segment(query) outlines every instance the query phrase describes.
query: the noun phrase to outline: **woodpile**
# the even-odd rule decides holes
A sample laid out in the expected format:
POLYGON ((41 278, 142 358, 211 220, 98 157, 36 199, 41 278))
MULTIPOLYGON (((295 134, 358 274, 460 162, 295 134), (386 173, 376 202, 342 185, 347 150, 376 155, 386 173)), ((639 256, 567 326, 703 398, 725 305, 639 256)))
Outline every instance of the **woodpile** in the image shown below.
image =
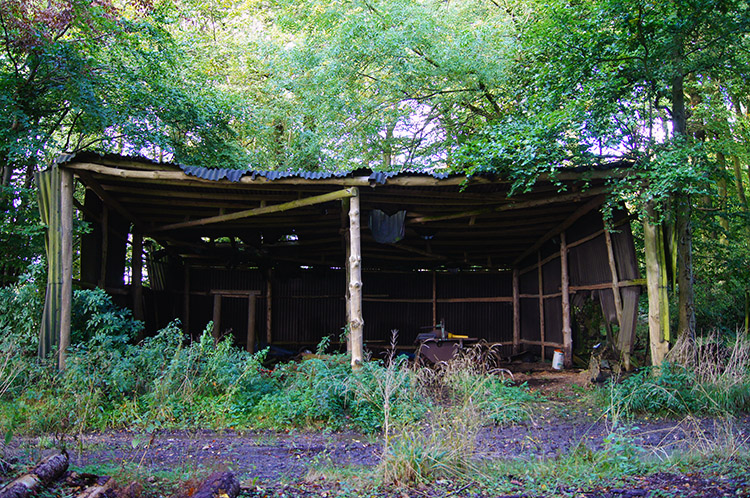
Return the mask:
MULTIPOLYGON (((119 486, 114 477, 68 472, 68 453, 62 452, 47 457, 27 472, 0 488, 0 498, 28 498, 45 491, 60 487, 66 489, 65 495, 80 498, 140 498, 144 493, 143 485, 135 481, 123 487, 119 486)), ((236 498, 240 492, 240 484, 238 479, 232 472, 215 472, 199 484, 186 492, 175 495, 176 498, 236 498)))

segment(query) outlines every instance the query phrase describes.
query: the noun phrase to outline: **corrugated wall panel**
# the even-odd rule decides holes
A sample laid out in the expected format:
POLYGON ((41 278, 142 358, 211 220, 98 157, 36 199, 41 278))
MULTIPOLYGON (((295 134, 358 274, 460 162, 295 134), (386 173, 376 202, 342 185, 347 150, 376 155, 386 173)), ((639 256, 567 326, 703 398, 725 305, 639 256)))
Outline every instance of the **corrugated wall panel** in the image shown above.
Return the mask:
POLYGON ((521 323, 521 338, 527 340, 532 340, 536 341, 540 340, 540 328, 539 301, 535 298, 522 298, 520 301, 521 323))
POLYGON ((365 341, 382 341, 386 343, 391 339, 391 330, 395 329, 399 330, 398 343, 402 345, 412 345, 419 332, 424 331, 421 327, 430 326, 432 322, 432 311, 431 304, 417 303, 389 303, 367 301, 363 302, 364 334, 365 341))
POLYGON ((580 285, 597 284, 611 282, 611 274, 604 235, 602 235, 570 249, 569 254, 569 262, 570 282, 572 286, 580 285))
POLYGON ((444 317, 447 330, 453 333, 483 339, 489 342, 496 342, 513 341, 513 309, 511 303, 440 303, 437 308, 438 320, 444 317))
POLYGON ((442 298, 498 297, 508 297, 512 296, 512 274, 508 272, 463 272, 455 274, 441 272, 437 274, 437 297, 442 298))
POLYGON ((557 258, 543 265, 542 268, 543 280, 542 285, 544 290, 543 291, 545 295, 557 293, 561 291, 561 260, 557 258))
POLYGON ((562 299, 559 297, 545 299, 544 303, 545 321, 545 341, 561 343, 563 342, 562 333, 562 299))

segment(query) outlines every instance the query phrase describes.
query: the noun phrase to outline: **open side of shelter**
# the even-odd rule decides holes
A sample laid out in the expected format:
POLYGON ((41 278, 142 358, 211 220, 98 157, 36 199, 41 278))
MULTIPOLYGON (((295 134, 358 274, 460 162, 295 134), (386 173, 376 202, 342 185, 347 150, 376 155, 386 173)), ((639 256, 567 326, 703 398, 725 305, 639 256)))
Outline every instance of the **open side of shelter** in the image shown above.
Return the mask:
POLYGON ((250 352, 269 345, 292 350, 319 342, 321 338, 346 331, 353 366, 362 361, 364 342, 371 348, 387 344, 395 328, 403 347, 411 346, 422 328, 443 325, 453 333, 485 340, 512 353, 528 350, 548 359, 556 348, 564 351, 565 363, 571 365, 573 350, 572 309, 588 298, 598 298, 606 322, 617 325, 617 348, 627 362, 632 348, 641 286, 628 213, 617 210, 609 226, 601 219, 607 179, 626 170, 616 168, 582 171, 561 171, 553 178, 542 178, 529 191, 511 195, 511 183, 500 178, 448 175, 439 170, 388 173, 359 170, 351 172, 305 172, 208 169, 153 162, 145 159, 86 154, 64 157, 38 176, 43 219, 48 225, 49 280, 40 354, 63 350, 69 342, 73 258, 72 239, 74 205, 91 228, 81 239, 79 287, 101 287, 131 308, 152 332, 178 316, 186 332, 195 335, 212 319, 215 338, 229 333, 250 352), (77 180, 84 195, 73 196, 77 180))

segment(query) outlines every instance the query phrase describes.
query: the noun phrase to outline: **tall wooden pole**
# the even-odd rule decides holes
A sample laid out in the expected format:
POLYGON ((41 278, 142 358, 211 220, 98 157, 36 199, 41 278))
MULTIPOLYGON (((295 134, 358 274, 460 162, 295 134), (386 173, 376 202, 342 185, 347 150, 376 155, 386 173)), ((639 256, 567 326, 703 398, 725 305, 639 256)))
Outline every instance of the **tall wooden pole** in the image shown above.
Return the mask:
MULTIPOLYGON (((647 218, 643 221, 644 239, 644 246, 649 309, 649 332, 651 357, 652 365, 659 366, 663 361, 669 348, 668 335, 668 329, 664 331, 664 324, 669 324, 668 306, 663 297, 666 289, 662 289, 662 265, 665 259, 662 248, 663 244, 659 240, 662 235, 658 225, 653 224, 651 220, 647 218)), ((655 215, 653 203, 647 203, 647 215, 653 219, 655 215)))
POLYGON ((564 354, 564 366, 568 368, 572 367, 572 336, 569 286, 570 284, 568 261, 568 251, 565 231, 560 233, 561 243, 560 249, 561 265, 562 321, 563 348, 564 354))
POLYGON ((541 252, 537 252, 538 258, 538 291, 540 322, 541 357, 543 362, 545 359, 545 328, 544 305, 543 278, 541 255, 541 252))
POLYGON ((351 254, 351 250, 349 222, 350 198, 341 199, 341 224, 344 241, 345 261, 345 302, 346 322, 349 334, 346 339, 346 345, 347 353, 351 353, 351 296, 349 287, 351 270, 349 261, 351 254))
POLYGON ((59 345, 58 368, 63 371, 66 366, 67 349, 70 344, 72 297, 73 233, 73 175, 71 170, 60 169, 61 195, 60 201, 61 223, 61 254, 62 276, 61 288, 59 345))
POLYGON ((520 273, 518 268, 514 268, 512 275, 513 323, 513 353, 516 354, 520 353, 521 336, 520 329, 520 310, 519 273, 520 273))
POLYGON ((364 323, 362 313, 362 276, 361 265, 362 261, 361 252, 360 205, 359 191, 355 188, 356 195, 350 199, 349 219, 350 241, 350 255, 349 259, 350 275, 349 286, 351 306, 350 311, 350 326, 351 360, 352 368, 359 368, 363 359, 363 327, 364 323))

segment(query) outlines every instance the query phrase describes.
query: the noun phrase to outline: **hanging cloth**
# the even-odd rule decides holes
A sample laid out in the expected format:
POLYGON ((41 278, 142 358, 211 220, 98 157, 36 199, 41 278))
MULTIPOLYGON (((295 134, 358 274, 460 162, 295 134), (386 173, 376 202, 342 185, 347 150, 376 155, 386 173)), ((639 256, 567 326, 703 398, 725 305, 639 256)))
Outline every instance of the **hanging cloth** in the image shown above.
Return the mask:
POLYGON ((383 244, 391 244, 399 241, 403 239, 405 234, 405 222, 406 210, 399 211, 392 215, 389 215, 382 211, 375 209, 370 212, 369 224, 373 237, 376 242, 383 244))

